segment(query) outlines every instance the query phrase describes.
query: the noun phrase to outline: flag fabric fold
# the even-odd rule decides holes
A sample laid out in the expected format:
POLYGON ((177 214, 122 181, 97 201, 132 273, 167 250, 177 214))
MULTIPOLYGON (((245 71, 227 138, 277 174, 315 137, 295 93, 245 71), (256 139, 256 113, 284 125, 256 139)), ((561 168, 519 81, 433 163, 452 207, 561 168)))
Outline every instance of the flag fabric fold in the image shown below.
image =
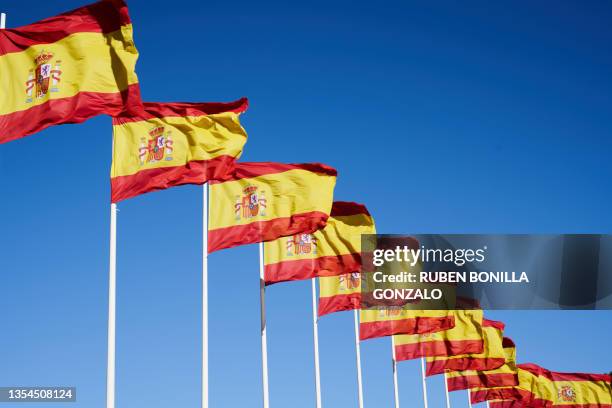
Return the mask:
POLYGON ((325 227, 331 210, 337 171, 327 165, 314 163, 302 164, 287 164, 267 162, 255 163, 236 163, 234 173, 224 181, 210 181, 210 199, 208 243, 210 252, 241 245, 268 241, 301 233, 311 233, 325 227))
POLYGON ((330 216, 327 221, 325 228, 311 233, 300 233, 264 243, 264 272, 266 285, 286 281, 308 279, 317 277, 342 275, 361 272, 361 234, 375 234, 374 221, 364 205, 350 202, 338 202, 333 203, 330 216))
POLYGON ((483 319, 482 330, 484 341, 484 348, 483 353, 434 357, 428 357, 426 360, 426 375, 430 376, 442 374, 447 370, 459 371, 474 370, 481 371, 497 369, 505 363, 505 353, 503 347, 503 337, 504 323, 487 319, 483 319))
POLYGON ((361 273, 356 272, 335 276, 325 276, 319 278, 319 294, 318 313, 319 317, 331 313, 359 309, 361 304, 361 273))
POLYGON ((432 333, 408 335, 398 335, 394 336, 395 351, 397 361, 409 360, 424 357, 445 356, 482 353, 484 348, 484 342, 482 330, 483 314, 483 310, 458 310, 453 312, 455 325, 452 329, 432 333))
POLYGON ((473 388, 501 387, 506 386, 518 386, 518 373, 516 365, 516 350, 514 342, 511 339, 504 337, 502 343, 506 359, 504 365, 494 370, 482 371, 471 370, 461 371, 447 371, 446 376, 447 385, 449 391, 463 390, 473 388))
POLYGON ((247 135, 240 123, 239 116, 248 108, 248 100, 243 98, 234 102, 226 103, 145 103, 143 112, 135 115, 125 114, 113 118, 113 159, 111 171, 111 201, 116 202, 145 193, 185 184, 202 184, 210 180, 223 180, 233 173, 236 159, 240 157, 247 135))
POLYGON ((117 115, 125 111, 135 113, 142 110, 139 86, 135 70, 138 52, 134 44, 132 28, 127 6, 123 0, 105 0, 86 6, 18 28, 0 30, 0 121, 0 144, 32 134, 53 125, 82 122, 99 114, 117 115))

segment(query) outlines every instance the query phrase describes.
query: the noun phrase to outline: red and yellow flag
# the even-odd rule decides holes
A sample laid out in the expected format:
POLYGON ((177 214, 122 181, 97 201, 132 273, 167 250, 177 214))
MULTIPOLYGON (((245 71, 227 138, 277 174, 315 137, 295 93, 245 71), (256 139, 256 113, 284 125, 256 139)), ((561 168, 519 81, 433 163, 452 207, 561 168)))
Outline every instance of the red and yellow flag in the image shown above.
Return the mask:
POLYGON ((361 272, 354 272, 336 276, 319 277, 319 294, 318 315, 321 316, 331 313, 343 311, 359 309, 361 304, 361 272))
POLYGON ((202 184, 210 180, 218 180, 226 178, 233 172, 236 159, 240 156, 247 137, 246 133, 240 124, 239 115, 248 108, 248 100, 244 98, 237 101, 228 103, 145 103, 143 112, 136 115, 125 114, 113 118, 113 160, 111 172, 111 201, 116 202, 148 192, 186 184, 202 184))
POLYGON ((471 403, 478 403, 488 401, 496 402, 496 406, 506 408, 517 407, 550 408, 552 401, 552 395, 550 391, 541 380, 539 374, 542 368, 534 364, 517 364, 518 385, 514 386, 495 387, 485 388, 474 388, 470 392, 471 403))
POLYGON ((117 115, 124 111, 140 112, 142 105, 135 67, 138 55, 133 40, 132 27, 127 7, 123 0, 105 0, 19 28, 0 30, 0 144, 32 134, 53 125, 68 123, 78 123, 99 114, 117 115))
POLYGON ((607 374, 571 373, 553 372, 542 368, 539 372, 540 382, 544 388, 548 390, 548 395, 551 395, 552 408, 612 408, 612 392, 611 385, 612 377, 607 374))
POLYGON ((379 337, 389 336, 401 334, 417 334, 432 333, 453 328, 455 324, 454 311, 438 310, 413 310, 405 309, 400 307, 396 308, 388 307, 390 308, 378 309, 373 308, 360 310, 360 339, 364 340, 379 337))
POLYGON ((431 333, 408 335, 398 335, 394 336, 395 351, 397 361, 407 360, 424 357, 445 356, 482 353, 484 348, 484 342, 482 330, 483 314, 483 310, 459 310, 454 312, 454 327, 448 330, 431 333))
POLYGON ((447 371, 446 376, 448 390, 451 391, 463 390, 473 388, 499 387, 508 386, 518 386, 518 374, 516 364, 516 350, 514 342, 508 338, 503 338, 502 344, 504 349, 505 357, 505 364, 495 370, 481 371, 472 370, 462 371, 447 371))
POLYGON ((290 236, 300 233, 311 233, 325 226, 331 210, 337 171, 326 165, 313 163, 309 164, 287 164, 263 162, 261 163, 237 163, 233 175, 224 181, 210 181, 210 201, 208 243, 209 252, 246 244, 269 241, 285 236, 290 236))
POLYGON ((334 276, 359 272, 361 267, 361 234, 375 234, 374 221, 364 205, 351 202, 333 202, 330 217, 325 228, 311 233, 302 233, 268 242, 264 244, 265 283, 270 284, 286 281, 310 279, 315 277, 334 276))
POLYGON ((472 370, 484 371, 497 369, 505 363, 505 355, 502 343, 504 326, 502 322, 483 319, 482 330, 484 341, 484 348, 483 353, 434 357, 428 357, 426 365, 426 375, 430 376, 444 373, 447 370, 459 371, 472 370))

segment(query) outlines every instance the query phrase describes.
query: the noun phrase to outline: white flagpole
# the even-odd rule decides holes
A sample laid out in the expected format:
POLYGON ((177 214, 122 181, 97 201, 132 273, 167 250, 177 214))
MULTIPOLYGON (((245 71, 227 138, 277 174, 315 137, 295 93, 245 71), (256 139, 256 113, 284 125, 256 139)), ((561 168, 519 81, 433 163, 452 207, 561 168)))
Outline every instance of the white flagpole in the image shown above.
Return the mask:
POLYGON ((265 314, 265 289, 264 266, 264 245, 262 241, 259 244, 260 270, 260 300, 261 322, 261 340, 262 362, 262 376, 263 398, 263 408, 269 408, 269 398, 268 375, 267 341, 266 317, 265 314))
POLYGON ((357 370, 358 392, 358 403, 359 408, 363 408, 363 400, 362 377, 361 365, 360 350, 359 325, 359 313, 358 309, 354 309, 354 314, 355 341, 356 358, 357 370))
POLYGON ((469 408, 472 408, 471 395, 469 388, 467 391, 468 400, 468 404, 469 408))
POLYGON ((208 408, 209 402, 209 395, 208 348, 208 183, 203 183, 203 203, 202 210, 203 230, 202 234, 203 238, 202 255, 202 395, 201 399, 202 408, 208 408))
POLYGON ((448 388, 447 377, 446 373, 444 373, 444 380, 446 399, 446 406, 447 408, 451 408, 450 403, 450 399, 449 392, 448 388))
POLYGON ((486 401, 486 407, 489 408, 490 408, 490 406, 489 401, 486 401))
POLYGON ((319 353, 318 330, 317 307, 316 282, 316 278, 311 278, 312 286, 312 302, 313 332, 315 373, 315 381, 316 403, 316 408, 321 408, 321 395, 320 374, 319 353))
POLYGON ((111 202, 110 221, 110 239, 109 262, 109 281, 108 304, 107 362, 107 385, 106 408, 115 408, 115 364, 116 302, 116 247, 117 205, 111 202))
POLYGON ((424 408, 428 408, 427 393, 426 379, 425 372, 425 358, 421 358, 421 364, 422 382, 423 396, 424 408))
POLYGON ((394 385, 394 394, 395 408, 399 408, 400 407, 399 398, 398 381, 397 370, 397 363, 396 359, 395 346, 394 338, 395 337, 391 336, 392 356, 393 381, 394 385))
POLYGON ((4 13, 0 13, 0 29, 5 29, 6 27, 6 14, 4 13))

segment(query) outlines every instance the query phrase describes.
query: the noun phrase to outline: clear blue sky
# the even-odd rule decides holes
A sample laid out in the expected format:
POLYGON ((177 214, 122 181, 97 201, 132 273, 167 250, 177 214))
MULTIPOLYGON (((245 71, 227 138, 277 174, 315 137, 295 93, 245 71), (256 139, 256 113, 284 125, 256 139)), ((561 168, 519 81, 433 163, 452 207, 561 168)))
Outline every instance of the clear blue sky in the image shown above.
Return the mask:
MULTIPOLYGON (((612 177, 612 53, 612 5, 606 1, 399 2, 260 2, 130 1, 136 40, 141 56, 137 67, 144 97, 151 101, 227 101, 248 95, 252 106, 242 119, 250 136, 242 159, 251 161, 326 162, 339 170, 336 198, 367 203, 382 233, 527 233, 612 232, 610 181, 612 177)), ((104 408, 105 394, 109 198, 111 125, 109 117, 97 117, 83 124, 55 127, 0 147, 0 316, 0 385, 72 385, 78 387, 78 402, 72 408, 104 408)), ((130 199, 119 206, 118 245, 117 407, 198 407, 200 392, 200 295, 201 189, 193 185, 130 199)), ((257 246, 249 246, 216 253, 210 257, 210 382, 212 407, 259 407, 261 402, 257 246)), ((553 370, 604 372, 612 369, 612 312, 514 312, 488 312, 489 317, 507 322, 507 334, 515 340, 520 362, 537 362, 553 370)), ((271 402, 273 407, 314 407, 309 281, 273 286, 268 292, 268 312, 271 402)), ((325 316, 320 322, 320 338, 323 400, 326 407, 356 407, 352 313, 325 316)), ((390 407, 393 401, 389 338, 362 343, 366 407, 390 407)), ((77 0, 56 1, 3 2, 10 28, 83 5, 77 0)), ((417 361, 400 364, 401 406, 416 407, 422 404, 417 361)), ((442 407, 442 380, 429 380, 430 408, 442 407)), ((468 406, 463 392, 453 395, 453 408, 468 406)))

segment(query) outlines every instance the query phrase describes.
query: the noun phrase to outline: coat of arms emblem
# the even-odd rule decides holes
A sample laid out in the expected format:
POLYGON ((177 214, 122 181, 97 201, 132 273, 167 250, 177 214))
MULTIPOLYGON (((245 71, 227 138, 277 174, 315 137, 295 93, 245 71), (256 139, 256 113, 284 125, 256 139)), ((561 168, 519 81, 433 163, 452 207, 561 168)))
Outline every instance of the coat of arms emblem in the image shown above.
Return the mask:
POLYGON ((265 197, 265 192, 262 190, 258 190, 258 186, 249 185, 243 189, 243 195, 241 196, 237 195, 234 207, 235 216, 236 220, 253 218, 259 216, 266 216, 267 201, 265 197))
POLYGON ((53 53, 46 51, 42 51, 35 59, 36 68, 30 70, 26 84, 26 103, 31 103, 34 97, 38 99, 45 97, 50 92, 58 92, 59 90, 58 86, 60 81, 61 71, 61 61, 56 59, 54 67, 52 62, 54 55, 53 53))
POLYGON ((359 288, 361 279, 360 272, 354 272, 346 274, 339 276, 340 288, 339 286, 340 291, 346 291, 359 288))
POLYGON ((311 254, 316 254, 316 250, 317 242, 316 238, 311 234, 306 233, 303 233, 288 237, 286 245, 287 256, 311 254))
POLYGON ((566 402, 575 402, 576 400, 576 395, 575 391, 572 386, 567 385, 566 386, 562 386, 558 391, 558 396, 561 401, 566 402))
POLYGON ((139 149, 139 159, 141 165, 158 162, 163 160, 170 161, 172 160, 173 146, 173 141, 171 131, 166 132, 164 126, 156 126, 149 131, 149 138, 141 138, 141 143, 139 149))

